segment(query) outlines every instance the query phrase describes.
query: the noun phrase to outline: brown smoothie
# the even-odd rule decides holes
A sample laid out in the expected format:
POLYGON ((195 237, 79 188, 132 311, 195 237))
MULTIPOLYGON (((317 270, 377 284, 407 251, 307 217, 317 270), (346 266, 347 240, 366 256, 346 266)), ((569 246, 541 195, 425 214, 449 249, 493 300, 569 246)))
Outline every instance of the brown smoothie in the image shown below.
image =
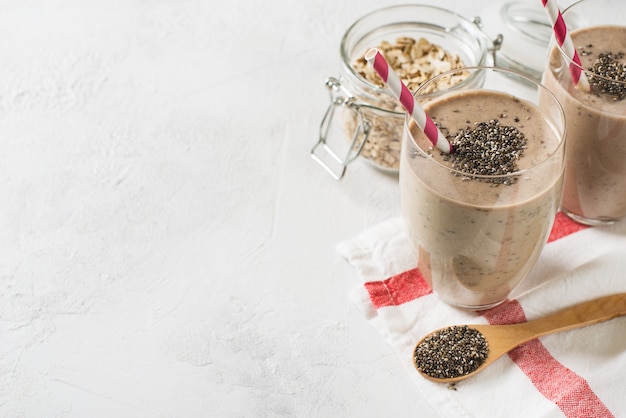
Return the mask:
MULTIPOLYGON (((603 93, 592 84, 592 93, 586 93, 574 87, 562 55, 556 47, 551 51, 548 67, 543 76, 543 84, 556 95, 565 110, 567 129, 566 160, 566 171, 561 205, 564 212, 580 222, 591 224, 616 221, 626 215, 626 99, 620 99, 610 94, 603 93)), ((623 64, 626 60, 618 53, 626 53, 626 27, 612 26, 598 26, 572 31, 571 35, 584 69, 592 67, 602 52, 610 51, 623 64)))
POLYGON ((502 124, 517 127, 528 140, 522 157, 517 162, 519 171, 512 185, 492 183, 453 174, 449 162, 436 150, 432 151, 430 143, 412 121, 410 125, 411 135, 420 149, 416 148, 410 137, 405 137, 400 168, 400 180, 402 209, 410 237, 419 253, 419 267, 437 295, 451 304, 470 308, 488 307, 502 302, 527 274, 534 264, 546 241, 558 206, 563 174, 562 156, 558 151, 561 137, 534 105, 502 93, 472 90, 430 102, 424 106, 425 111, 441 126, 442 132, 454 133, 478 122, 497 120, 502 124))

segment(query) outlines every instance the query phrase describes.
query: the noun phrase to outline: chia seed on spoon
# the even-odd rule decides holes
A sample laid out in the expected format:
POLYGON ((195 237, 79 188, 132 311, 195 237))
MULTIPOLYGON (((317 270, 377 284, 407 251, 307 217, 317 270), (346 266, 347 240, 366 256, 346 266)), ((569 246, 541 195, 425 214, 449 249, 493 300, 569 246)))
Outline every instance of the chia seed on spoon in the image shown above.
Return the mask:
POLYGON ((416 346, 414 353, 414 363, 417 369, 427 375, 439 379, 453 378, 469 374, 477 369, 483 364, 489 354, 489 347, 484 335, 474 328, 466 326, 451 326, 440 330, 427 337, 416 346))

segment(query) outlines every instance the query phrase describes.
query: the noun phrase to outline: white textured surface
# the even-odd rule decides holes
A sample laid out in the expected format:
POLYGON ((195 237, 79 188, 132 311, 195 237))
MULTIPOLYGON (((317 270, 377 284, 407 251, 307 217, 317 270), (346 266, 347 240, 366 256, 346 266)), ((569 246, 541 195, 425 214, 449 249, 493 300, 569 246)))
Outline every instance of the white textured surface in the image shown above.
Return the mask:
MULTIPOLYGON (((342 182, 335 182, 308 157, 328 98, 323 83, 327 76, 339 74, 339 38, 356 17, 387 4, 375 1, 277 0, 267 3, 250 1, 149 0, 0 0, 0 417, 432 416, 432 411, 405 374, 393 352, 347 300, 347 292, 357 282, 354 273, 334 251, 335 244, 397 213, 396 181, 357 161, 342 182)), ((487 1, 459 2, 429 1, 471 18, 487 1)))

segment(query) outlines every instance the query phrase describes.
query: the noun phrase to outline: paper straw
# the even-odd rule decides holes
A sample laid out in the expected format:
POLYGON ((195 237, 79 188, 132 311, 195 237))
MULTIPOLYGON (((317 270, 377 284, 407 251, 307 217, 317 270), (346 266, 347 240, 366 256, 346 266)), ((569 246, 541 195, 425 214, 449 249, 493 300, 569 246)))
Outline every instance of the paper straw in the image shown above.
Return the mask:
POLYGON ((553 26, 555 37, 559 45, 568 57, 572 57, 572 61, 569 66, 569 69, 575 86, 583 91, 588 92, 591 90, 588 80, 585 74, 582 70, 582 66, 581 62, 568 31, 560 10, 555 0, 542 0, 543 5, 553 26))
POLYGON ((446 154, 452 153, 452 146, 430 118, 424 111, 406 86, 399 77, 388 64, 383 55, 377 49, 373 48, 366 53, 365 58, 367 61, 372 66, 389 88, 394 96, 395 96, 435 147, 446 154))

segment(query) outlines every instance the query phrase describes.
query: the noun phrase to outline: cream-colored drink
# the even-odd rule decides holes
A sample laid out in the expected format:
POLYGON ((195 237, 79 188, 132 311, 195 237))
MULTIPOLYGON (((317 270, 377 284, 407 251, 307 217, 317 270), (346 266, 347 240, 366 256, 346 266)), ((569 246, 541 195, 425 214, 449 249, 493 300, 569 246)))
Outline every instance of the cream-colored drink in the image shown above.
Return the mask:
MULTIPOLYGON (((558 151, 562 139, 535 105, 503 93, 480 90, 470 90, 427 103, 424 108, 450 139, 460 130, 471 131, 476 129, 476 123, 487 122, 488 127, 483 133, 495 130, 504 135, 523 135, 526 141, 520 156, 514 160, 514 174, 489 178, 490 164, 499 157, 489 157, 490 150, 477 151, 478 175, 463 175, 451 169, 452 162, 437 150, 433 150, 431 144, 413 122, 409 124, 411 135, 405 134, 400 171, 402 208, 410 236, 418 252, 420 270, 440 298, 454 305, 473 308, 488 307, 502 302, 527 274, 534 264, 546 241, 558 206, 563 174, 562 156, 558 151)), ((488 133, 479 135, 479 141, 488 142, 488 133)))
POLYGON ((598 26, 572 31, 571 35, 584 69, 604 73, 609 77, 621 77, 621 82, 611 84, 587 72, 593 89, 590 93, 574 87, 567 66, 568 62, 557 48, 552 49, 548 66, 543 77, 543 83, 560 101, 564 109, 567 125, 566 170, 562 200, 562 209, 573 218, 584 223, 592 224, 617 221, 626 215, 626 98, 626 72, 624 55, 626 51, 626 27, 612 26, 598 26))

